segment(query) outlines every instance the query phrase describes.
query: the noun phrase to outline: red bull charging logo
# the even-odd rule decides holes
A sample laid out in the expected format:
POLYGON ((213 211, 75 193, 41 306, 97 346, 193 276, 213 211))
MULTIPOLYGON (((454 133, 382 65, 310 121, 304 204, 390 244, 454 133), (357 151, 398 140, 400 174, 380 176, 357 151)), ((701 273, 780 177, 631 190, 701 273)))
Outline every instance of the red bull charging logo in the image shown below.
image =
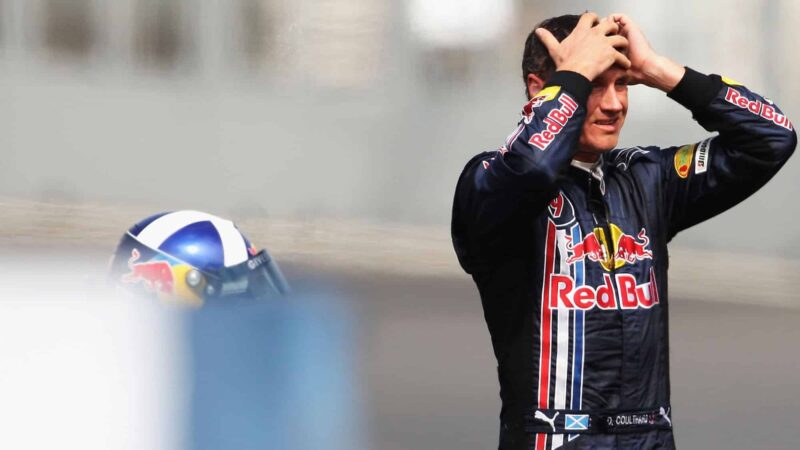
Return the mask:
POLYGON ((631 264, 644 259, 652 259, 652 252, 648 249, 649 239, 643 227, 636 237, 624 233, 616 224, 609 224, 611 239, 605 237, 605 229, 598 227, 584 237, 582 241, 574 243, 570 236, 566 236, 567 242, 567 250, 572 253, 567 260, 568 265, 578 261, 587 260, 598 263, 607 271, 619 268, 626 264, 631 264))
MULTIPOLYGON (((553 310, 560 309, 588 311, 594 309, 604 310, 652 308, 660 304, 655 270, 652 265, 644 264, 632 273, 603 273, 601 285, 579 283, 561 264, 552 267, 552 273, 546 274, 543 301, 553 310)), ((557 233, 559 256, 569 266, 585 261, 598 264, 607 272, 611 272, 628 264, 635 264, 641 260, 653 260, 653 254, 649 246, 650 240, 644 227, 635 235, 626 234, 617 224, 610 224, 606 227, 595 227, 578 241, 571 236, 578 228, 573 206, 563 191, 549 203, 550 233, 557 233)), ((554 250, 550 250, 550 258, 556 259, 554 250)))
POLYGON ((175 282, 172 267, 167 261, 157 261, 137 262, 141 256, 137 249, 133 249, 131 253, 131 258, 127 261, 130 272, 122 276, 122 282, 127 283, 137 283, 142 282, 149 291, 170 294, 174 292, 175 282))

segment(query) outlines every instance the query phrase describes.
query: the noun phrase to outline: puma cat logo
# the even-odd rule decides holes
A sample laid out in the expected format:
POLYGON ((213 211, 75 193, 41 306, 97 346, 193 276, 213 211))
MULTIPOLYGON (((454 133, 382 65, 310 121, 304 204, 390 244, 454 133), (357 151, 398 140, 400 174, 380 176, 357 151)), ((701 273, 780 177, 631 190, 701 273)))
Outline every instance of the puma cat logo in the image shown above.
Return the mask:
POLYGON ((549 423, 554 433, 556 431, 555 429, 555 425, 554 423, 556 418, 560 413, 561 412, 556 412, 556 413, 552 418, 548 418, 542 411, 538 410, 534 413, 534 418, 545 422, 549 423))

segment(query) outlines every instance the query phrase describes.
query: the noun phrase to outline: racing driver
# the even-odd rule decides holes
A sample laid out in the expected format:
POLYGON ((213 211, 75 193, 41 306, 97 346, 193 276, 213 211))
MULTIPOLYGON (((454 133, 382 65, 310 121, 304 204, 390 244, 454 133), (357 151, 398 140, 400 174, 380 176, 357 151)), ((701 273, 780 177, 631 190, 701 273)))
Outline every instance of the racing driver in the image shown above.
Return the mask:
POLYGON ((501 409, 500 449, 674 449, 668 356, 667 242, 678 232, 730 208, 759 189, 782 167, 797 145, 793 125, 774 103, 729 78, 699 73, 653 51, 636 23, 623 14, 601 18, 592 13, 554 17, 539 24, 527 39, 522 65, 528 98, 520 122, 501 148, 475 156, 465 167, 457 184, 452 217, 452 240, 461 265, 477 284, 499 369, 501 409), (717 134, 701 142, 666 148, 650 146, 614 149, 628 109, 627 85, 642 84, 662 91, 689 110, 700 125, 717 134))

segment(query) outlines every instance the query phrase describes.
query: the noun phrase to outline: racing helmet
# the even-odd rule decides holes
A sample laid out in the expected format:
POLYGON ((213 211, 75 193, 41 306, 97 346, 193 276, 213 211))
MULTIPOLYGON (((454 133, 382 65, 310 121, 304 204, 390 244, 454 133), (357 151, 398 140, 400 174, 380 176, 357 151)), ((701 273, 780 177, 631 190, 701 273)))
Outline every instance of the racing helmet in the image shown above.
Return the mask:
POLYGON ((237 297, 258 298, 288 294, 289 287, 278 266, 265 249, 258 251, 231 221, 203 212, 188 210, 161 213, 148 217, 132 226, 123 236, 116 248, 110 264, 110 276, 112 282, 136 293, 157 297, 163 300, 199 305, 209 298, 232 298, 237 297))

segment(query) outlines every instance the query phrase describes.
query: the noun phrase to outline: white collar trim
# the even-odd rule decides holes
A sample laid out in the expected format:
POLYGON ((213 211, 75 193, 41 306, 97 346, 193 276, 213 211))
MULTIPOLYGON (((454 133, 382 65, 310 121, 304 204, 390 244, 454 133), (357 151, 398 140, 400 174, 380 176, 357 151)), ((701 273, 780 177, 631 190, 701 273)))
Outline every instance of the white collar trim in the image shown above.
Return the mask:
POLYGON ((599 158, 596 162, 586 162, 573 159, 571 161, 572 166, 591 174, 595 178, 602 181, 603 177, 603 172, 601 167, 600 162, 603 158, 599 158))

